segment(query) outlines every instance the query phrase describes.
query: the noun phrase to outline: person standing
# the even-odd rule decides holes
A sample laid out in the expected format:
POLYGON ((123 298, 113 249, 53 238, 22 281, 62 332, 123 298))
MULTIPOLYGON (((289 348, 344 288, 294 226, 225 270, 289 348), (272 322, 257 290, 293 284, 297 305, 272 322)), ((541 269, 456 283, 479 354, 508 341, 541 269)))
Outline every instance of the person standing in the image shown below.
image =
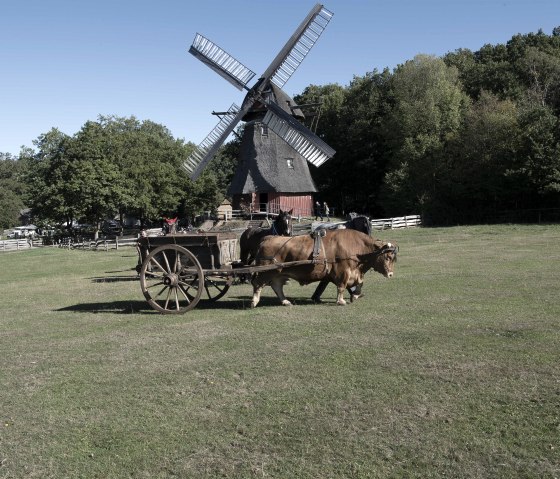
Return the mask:
POLYGON ((323 221, 323 215, 321 205, 318 200, 317 202, 316 200, 315 207, 315 220, 317 221, 320 216, 321 221, 323 221))
POLYGON ((330 212, 330 210, 328 205, 325 201, 323 204, 323 213, 325 216, 328 222, 330 222, 330 216, 329 218, 330 212))

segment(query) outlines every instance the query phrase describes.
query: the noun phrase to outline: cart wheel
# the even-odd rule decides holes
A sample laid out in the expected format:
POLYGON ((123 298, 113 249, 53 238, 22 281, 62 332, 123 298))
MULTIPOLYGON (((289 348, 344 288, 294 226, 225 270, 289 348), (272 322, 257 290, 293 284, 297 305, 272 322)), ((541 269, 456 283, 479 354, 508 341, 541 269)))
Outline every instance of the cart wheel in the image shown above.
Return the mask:
POLYGON ((140 280, 142 292, 152 308, 166 314, 180 314, 192 309, 196 306, 202 295, 205 281, 202 269, 196 257, 188 250, 178 245, 170 244, 160 246, 151 251, 142 264, 140 272, 140 280))
POLYGON ((204 292, 200 300, 216 301, 221 298, 226 294, 233 282, 233 277, 229 276, 217 276, 207 275, 206 277, 205 275, 204 292))

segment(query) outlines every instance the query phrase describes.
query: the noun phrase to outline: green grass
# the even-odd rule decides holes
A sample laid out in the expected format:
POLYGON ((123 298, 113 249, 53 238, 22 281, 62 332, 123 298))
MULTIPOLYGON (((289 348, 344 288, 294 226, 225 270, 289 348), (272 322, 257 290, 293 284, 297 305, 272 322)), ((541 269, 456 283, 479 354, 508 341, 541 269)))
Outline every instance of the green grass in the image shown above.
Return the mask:
POLYGON ((560 225, 466 227, 375 232, 384 239, 399 242, 400 249, 395 278, 387 281, 374 272, 366 276, 363 299, 345 307, 335 306, 335 288, 329 285, 322 305, 314 305, 309 299, 315 287, 290 283, 285 290, 296 306, 282 307, 268 287, 257 309, 249 310, 250 286, 234 286, 222 300, 179 316, 161 316, 145 304, 133 268, 137 259, 131 248, 106 253, 46 249, 0 254, 0 478, 199 478, 224 477, 327 478, 549 478, 560 477, 560 225))

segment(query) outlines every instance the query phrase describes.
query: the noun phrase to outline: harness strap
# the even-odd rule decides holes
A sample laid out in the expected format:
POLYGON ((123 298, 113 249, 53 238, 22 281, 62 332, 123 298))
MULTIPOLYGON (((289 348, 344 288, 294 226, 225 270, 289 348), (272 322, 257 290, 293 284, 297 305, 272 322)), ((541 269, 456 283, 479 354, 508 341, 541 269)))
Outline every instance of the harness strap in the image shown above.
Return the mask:
POLYGON ((319 255, 322 244, 321 236, 322 237, 326 235, 326 231, 323 229, 316 229, 312 234, 313 240, 314 238, 313 251, 313 258, 316 259, 319 255))
MULTIPOLYGON (((389 247, 387 246, 371 253, 374 256, 379 256, 386 253, 391 252, 395 254, 396 255, 398 251, 398 247, 389 247)), ((345 258, 339 257, 335 257, 335 261, 331 261, 334 263, 339 261, 348 260, 354 261, 360 263, 360 261, 356 255, 345 258)))

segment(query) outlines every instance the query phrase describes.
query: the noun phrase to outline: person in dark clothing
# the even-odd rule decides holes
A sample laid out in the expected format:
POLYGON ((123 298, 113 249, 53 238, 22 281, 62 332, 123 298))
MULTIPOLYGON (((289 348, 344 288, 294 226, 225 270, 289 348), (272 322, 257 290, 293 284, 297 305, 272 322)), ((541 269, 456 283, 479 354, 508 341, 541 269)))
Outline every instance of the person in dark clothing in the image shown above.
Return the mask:
POLYGON ((323 214, 321 205, 318 200, 317 202, 316 200, 315 207, 315 220, 317 221, 320 216, 320 220, 323 221, 323 214))

